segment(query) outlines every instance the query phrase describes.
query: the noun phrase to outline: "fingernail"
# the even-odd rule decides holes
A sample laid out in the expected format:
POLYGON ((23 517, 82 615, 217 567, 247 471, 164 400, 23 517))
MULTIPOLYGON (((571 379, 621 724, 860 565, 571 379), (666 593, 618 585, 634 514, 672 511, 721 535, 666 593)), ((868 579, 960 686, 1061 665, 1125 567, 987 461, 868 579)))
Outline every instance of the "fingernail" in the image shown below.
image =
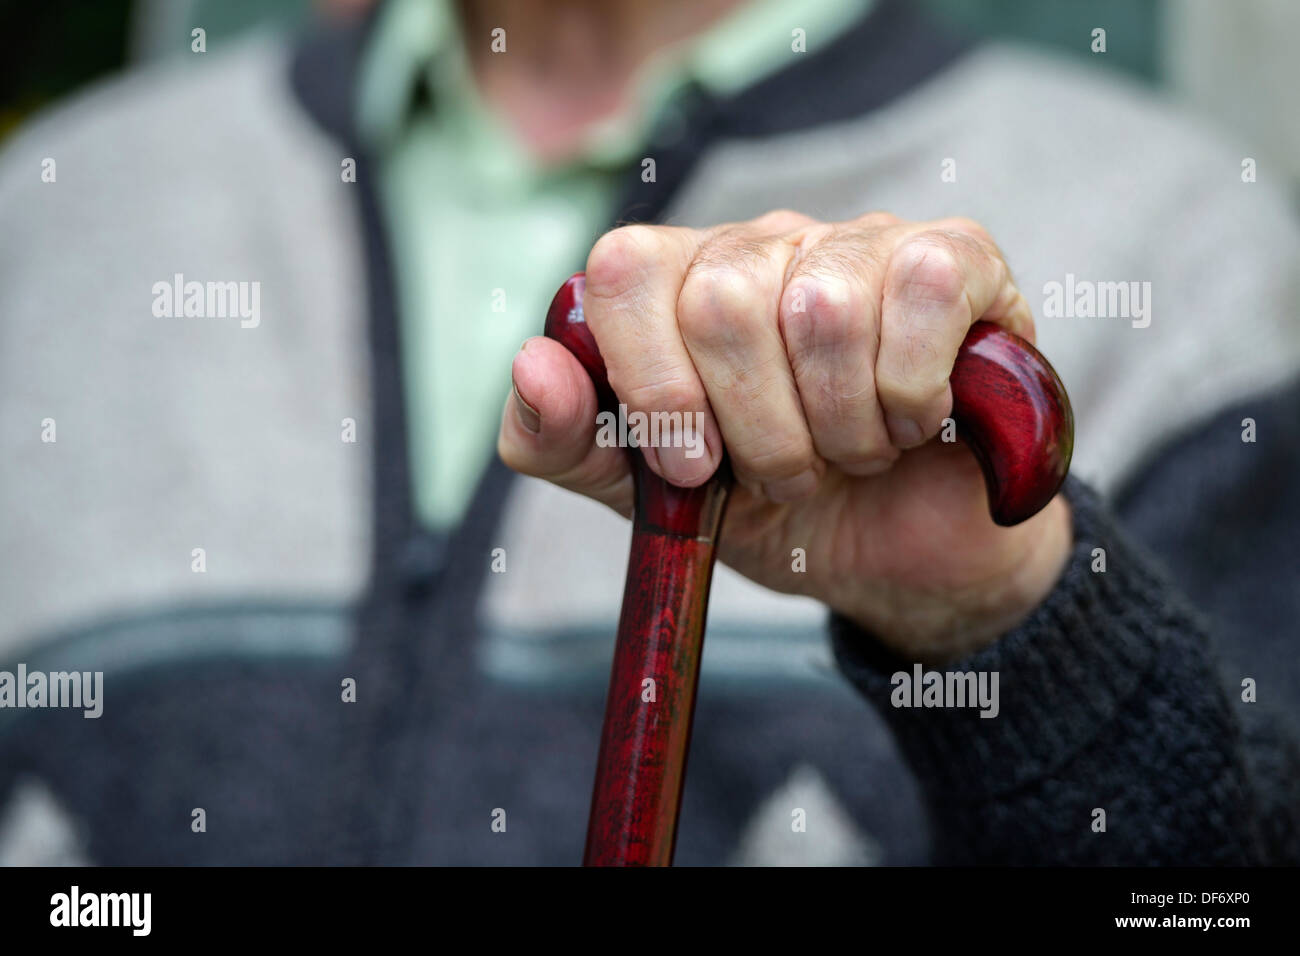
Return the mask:
POLYGON ((695 454, 692 449, 682 445, 662 445, 645 451, 654 453, 651 457, 648 453, 647 460, 653 466, 656 462, 661 475, 671 483, 682 486, 693 486, 707 479, 713 472, 712 457, 705 449, 705 454, 695 454))
POLYGON ((771 501, 780 503, 793 501, 808 497, 816 491, 820 481, 820 477, 814 469, 810 468, 794 477, 765 483, 763 487, 764 496, 771 501))
POLYGON ((916 446, 923 442, 923 431, 917 422, 903 417, 890 415, 886 417, 886 425, 894 445, 900 448, 908 448, 916 446))
POLYGON ((540 433, 541 421, 539 412, 529 404, 522 396, 517 386, 512 379, 512 388, 516 412, 523 427, 531 433, 535 434, 540 433))

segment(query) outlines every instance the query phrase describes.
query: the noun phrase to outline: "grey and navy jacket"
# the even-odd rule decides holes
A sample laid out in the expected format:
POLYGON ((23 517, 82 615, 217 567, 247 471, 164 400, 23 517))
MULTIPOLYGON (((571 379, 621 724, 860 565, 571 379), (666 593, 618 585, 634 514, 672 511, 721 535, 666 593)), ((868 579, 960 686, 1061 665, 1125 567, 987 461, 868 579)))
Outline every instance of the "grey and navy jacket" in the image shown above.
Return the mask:
MULTIPOLYGON (((579 861, 629 536, 627 524, 597 504, 488 464, 465 522, 448 534, 429 533, 412 517, 393 267, 384 217, 349 110, 364 27, 249 39, 191 64, 149 68, 100 85, 25 128, 0 154, 0 672, 103 672, 102 715, 56 708, 0 707, 0 862, 221 863, 567 864, 579 861), (174 275, 261 280, 261 324, 152 316, 152 285, 174 275), (343 157, 358 159, 356 183, 340 179, 343 157), (339 440, 342 420, 356 422, 356 442, 339 440), (57 183, 41 182, 48 158, 57 161, 57 183)), ((949 669, 1000 674, 999 711, 891 707, 891 674, 912 668, 808 599, 772 594, 721 568, 715 583, 677 855, 679 864, 886 863, 1214 864, 1300 862, 1299 635, 1300 231, 1267 161, 1093 66, 948 38, 894 3, 882 3, 834 44, 727 100, 689 90, 653 142, 658 181, 645 184, 634 167, 609 222, 723 223, 784 206, 832 220, 883 208, 910 219, 972 216, 997 238, 1038 317, 1039 344, 1060 372, 1075 404, 1074 554, 1057 588, 1021 627, 949 669), (1048 313, 1046 291, 1066 282, 1149 282, 1150 319, 1048 313), (1257 158, 1258 181, 1242 181, 1244 158, 1257 158)))

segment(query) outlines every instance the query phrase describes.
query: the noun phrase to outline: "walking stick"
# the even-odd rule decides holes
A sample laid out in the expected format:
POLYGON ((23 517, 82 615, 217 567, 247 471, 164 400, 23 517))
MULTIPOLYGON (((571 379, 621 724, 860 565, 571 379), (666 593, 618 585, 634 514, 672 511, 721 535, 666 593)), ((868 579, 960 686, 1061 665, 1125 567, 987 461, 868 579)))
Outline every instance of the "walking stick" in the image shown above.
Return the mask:
MULTIPOLYGON (((612 667, 587 835, 584 865, 671 865, 699 672, 708 596, 720 525, 732 480, 726 459, 709 482, 692 490, 672 485, 650 470, 640 452, 628 449, 636 486, 633 536, 612 667)), ((1066 476, 1072 451, 1073 420, 1068 398, 1055 371, 1030 343, 987 322, 976 322, 961 346, 950 378, 957 431, 975 454, 985 477, 991 515, 999 525, 1014 525, 1034 515, 1052 499, 1066 476)), ((548 311, 545 334, 569 348, 593 380, 601 411, 616 411, 618 401, 610 387, 599 351, 583 316, 584 275, 579 272, 561 286, 548 311)))

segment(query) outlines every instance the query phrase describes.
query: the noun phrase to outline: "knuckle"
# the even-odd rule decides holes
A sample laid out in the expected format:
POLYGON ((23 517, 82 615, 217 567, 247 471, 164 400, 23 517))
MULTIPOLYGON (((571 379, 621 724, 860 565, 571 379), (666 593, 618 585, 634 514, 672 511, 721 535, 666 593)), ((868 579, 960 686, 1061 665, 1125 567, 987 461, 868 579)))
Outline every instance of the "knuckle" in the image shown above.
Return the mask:
POLYGON ((875 373, 876 389, 880 396, 880 401, 889 405, 921 406, 934 401, 948 389, 948 378, 950 365, 940 353, 939 339, 934 334, 915 329, 898 329, 895 335, 887 338, 881 347, 875 373))
POLYGON ((809 410, 809 421, 816 451, 821 457, 838 464, 856 465, 891 457, 892 448, 884 427, 873 380, 864 387, 848 393, 840 384, 823 383, 819 407, 809 410))
POLYGON ((868 441, 873 431, 872 424, 878 408, 877 385, 869 368, 852 369, 847 375, 841 369, 829 374, 803 376, 800 380, 800 390, 804 398, 806 416, 814 431, 819 450, 823 443, 840 450, 859 447, 868 441))
POLYGON ((762 308, 763 294, 753 272, 739 264, 696 260, 688 270, 678 299, 678 319, 683 335, 690 340, 704 345, 719 344, 734 341, 745 327, 752 323, 762 308))
POLYGON ((946 300, 960 298, 965 285, 958 248, 951 235, 937 230, 929 230, 904 239, 889 261, 888 284, 895 290, 913 294, 925 294, 931 298, 946 300))
POLYGON ((590 251, 586 266, 586 294, 599 298, 616 298, 626 294, 642 282, 647 271, 656 260, 661 242, 653 227, 641 225, 630 225, 614 229, 600 237, 590 251))
POLYGON ((962 254, 952 234, 936 231, 927 231, 908 238, 901 243, 891 258, 886 282, 887 294, 899 297, 918 296, 941 304, 958 302, 965 295, 965 276, 962 264, 962 254))
POLYGON ((963 230, 945 229, 941 234, 950 244, 955 254, 963 258, 973 260, 985 260, 1004 266, 1002 255, 992 240, 963 230))
POLYGON ((903 405, 914 409, 932 404, 947 392, 948 374, 942 367, 934 341, 929 336, 909 334, 896 346, 894 359, 876 370, 876 386, 882 402, 888 405, 903 405))
POLYGON ((867 305, 852 282, 840 276, 800 275, 791 280, 784 294, 780 314, 781 332, 794 361, 825 349, 841 349, 867 333, 867 305))

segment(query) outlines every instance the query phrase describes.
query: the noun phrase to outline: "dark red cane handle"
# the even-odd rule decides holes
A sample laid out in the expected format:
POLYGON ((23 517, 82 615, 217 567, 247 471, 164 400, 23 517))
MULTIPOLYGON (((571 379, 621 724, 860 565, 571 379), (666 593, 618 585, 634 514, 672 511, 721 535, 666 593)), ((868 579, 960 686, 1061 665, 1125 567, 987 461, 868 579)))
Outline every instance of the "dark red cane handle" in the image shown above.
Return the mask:
POLYGON ((1055 370, 1029 342, 989 322, 975 322, 959 349, 950 378, 953 401, 953 415, 957 429, 983 467, 991 515, 998 525, 1013 526, 1035 515, 1053 499, 1067 475, 1073 448, 1073 416, 1068 396, 1055 370))
MULTIPOLYGON (((674 486, 652 472, 641 454, 629 454, 637 489, 632 544, 608 692, 584 857, 586 865, 669 865, 672 859, 702 650, 704 625, 717 539, 732 479, 726 458, 711 480, 693 490, 674 486)), ((1012 525, 1033 516, 1051 500, 1065 478, 1072 450, 1073 421, 1068 399, 1054 370, 1027 341, 981 321, 973 326, 959 351, 951 376, 956 426, 982 465, 994 521, 1012 525)), ((609 384, 599 350, 583 316, 584 277, 580 272, 561 286, 548 311, 545 334, 566 346, 579 360, 594 382, 601 411, 615 411, 618 401, 609 384)))
MULTIPOLYGON (((976 322, 960 347, 950 379, 953 396, 953 416, 959 434, 972 449, 984 472, 992 518, 1000 525, 1015 525, 1033 516, 1055 496, 1067 474, 1073 447, 1073 418, 1069 400, 1059 377, 1044 357, 1027 341, 990 323, 976 322)), ((547 317, 546 335, 564 344, 583 364, 596 386, 602 410, 613 410, 618 401, 608 384, 603 361, 581 311, 585 277, 581 272, 567 280, 554 298, 547 317)), ((692 505, 706 496, 698 489, 680 489, 661 481, 657 493, 642 496, 647 513, 641 516, 652 524, 679 534, 698 535, 698 508, 692 505)))

